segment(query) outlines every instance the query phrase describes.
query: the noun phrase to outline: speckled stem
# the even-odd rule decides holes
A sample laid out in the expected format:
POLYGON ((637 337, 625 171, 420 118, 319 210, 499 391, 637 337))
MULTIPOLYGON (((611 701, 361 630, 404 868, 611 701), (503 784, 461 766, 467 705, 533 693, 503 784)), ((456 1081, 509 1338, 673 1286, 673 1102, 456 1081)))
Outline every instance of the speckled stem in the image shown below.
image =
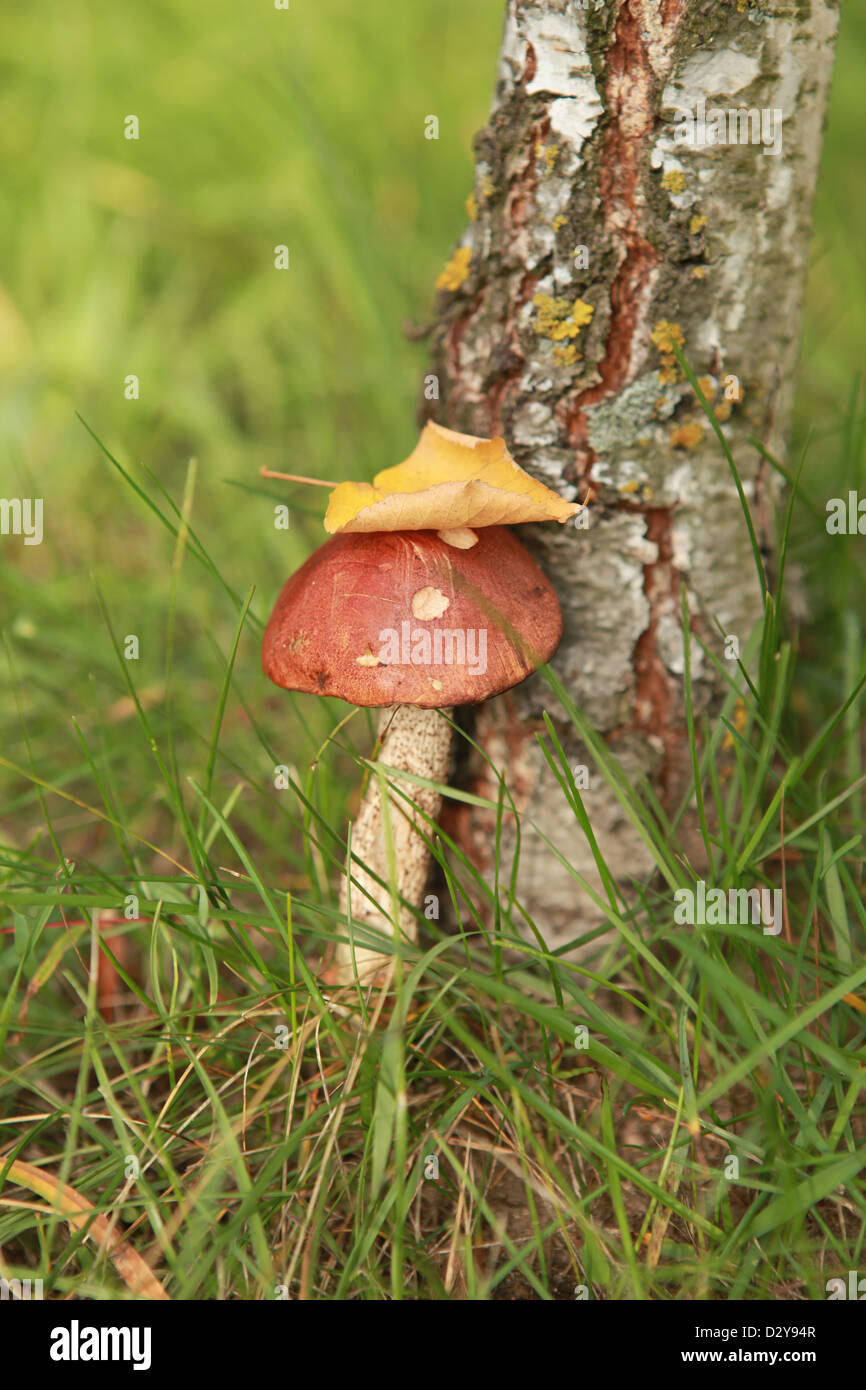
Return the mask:
MULTIPOLYGON (((351 877, 344 874, 340 894, 340 911, 348 915, 351 908, 350 932, 355 935, 360 927, 365 938, 368 929, 394 936, 395 928, 387 834, 378 775, 372 774, 352 832, 351 877)), ((425 828, 424 816, 437 820, 441 806, 441 796, 432 790, 398 778, 389 778, 388 817, 390 823, 397 893, 402 901, 395 917, 398 933, 414 942, 417 938, 417 920, 411 908, 421 909, 431 858, 422 835, 416 827, 425 828)), ((451 710, 433 710, 395 705, 383 710, 380 722, 381 745, 378 760, 381 765, 441 783, 447 781, 452 737, 451 710)), ((356 944, 339 944, 336 955, 336 976, 338 984, 350 984, 357 975, 362 983, 369 983, 392 957, 356 944)))

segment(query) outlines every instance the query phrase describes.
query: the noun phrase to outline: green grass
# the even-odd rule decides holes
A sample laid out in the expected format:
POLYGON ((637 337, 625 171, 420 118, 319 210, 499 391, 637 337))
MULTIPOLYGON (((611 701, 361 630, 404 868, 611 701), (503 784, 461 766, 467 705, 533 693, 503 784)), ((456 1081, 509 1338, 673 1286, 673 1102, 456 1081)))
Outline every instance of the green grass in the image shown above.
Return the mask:
MULTIPOLYGON (((428 312, 432 282, 464 220, 472 133, 484 120, 493 78, 501 4, 334 5, 326 27, 298 2, 287 15, 233 6, 169 0, 128 13, 110 5, 21 7, 0 17, 1 318, 3 494, 45 497, 46 543, 0 553, 4 653, 0 665, 0 1259, 0 1275, 42 1274, 46 1296, 134 1297, 142 1271, 99 1249, 86 1223, 108 1215, 174 1298, 382 1298, 573 1298, 576 1284, 608 1299, 823 1298, 826 1278, 864 1267, 864 842, 862 541, 826 536, 825 498, 866 486, 866 402, 856 381, 864 315, 862 138, 855 123, 866 22, 846 12, 820 193, 793 447, 780 465, 796 484, 779 526, 782 575, 740 665, 722 662, 726 706, 710 725, 687 702, 702 847, 718 886, 785 885, 786 929, 775 938, 746 927, 686 928, 673 925, 674 892, 710 875, 686 841, 686 806, 667 816, 646 786, 633 785, 550 673, 545 678, 654 858, 655 872, 624 895, 594 840, 591 818, 550 724, 542 737, 553 778, 595 854, 603 891, 575 876, 575 895, 595 896, 600 923, 580 964, 544 947, 505 877, 491 890, 442 829, 430 831, 443 912, 403 954, 392 1000, 334 999, 318 973, 323 950, 342 932, 335 890, 373 728, 367 713, 271 689, 258 670, 261 625, 280 583, 320 539, 318 500, 257 478, 261 464, 329 477, 366 476, 410 451, 424 352, 401 329, 428 312), (71 1226, 48 1208, 52 1182, 70 1185, 95 1211, 71 1226), (274 529, 273 506, 289 498, 292 529, 274 529), (122 140, 126 114, 140 115, 141 141, 122 140), (440 115, 440 141, 422 140, 426 114, 440 115), (272 269, 278 243, 290 246, 291 270, 272 269), (44 1190, 29 1186, 21 1160, 42 1170, 44 1190), (140 376, 140 400, 123 398, 128 373, 140 376)), ((500 784, 498 817, 511 816, 508 788, 500 784)))

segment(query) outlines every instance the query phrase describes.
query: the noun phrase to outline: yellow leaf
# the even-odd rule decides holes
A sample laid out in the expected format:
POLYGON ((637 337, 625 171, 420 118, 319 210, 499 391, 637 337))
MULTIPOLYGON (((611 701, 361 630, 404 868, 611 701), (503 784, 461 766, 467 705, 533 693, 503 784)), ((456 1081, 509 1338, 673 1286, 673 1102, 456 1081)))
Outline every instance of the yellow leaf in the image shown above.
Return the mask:
POLYGON ((440 530, 554 520, 563 522, 581 509, 530 476, 512 459, 502 438, 488 440, 451 431, 428 421, 413 453, 402 463, 379 473, 372 484, 349 482, 339 484, 332 492, 323 525, 328 533, 417 530, 440 530))

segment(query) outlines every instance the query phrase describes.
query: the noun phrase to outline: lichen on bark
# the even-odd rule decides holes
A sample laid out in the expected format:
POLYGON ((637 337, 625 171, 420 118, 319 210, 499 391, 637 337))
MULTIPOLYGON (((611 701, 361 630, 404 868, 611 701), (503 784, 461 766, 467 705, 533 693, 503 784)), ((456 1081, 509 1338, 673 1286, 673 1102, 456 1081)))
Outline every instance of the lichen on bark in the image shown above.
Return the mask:
MULTIPOLYGON (((671 350, 671 336, 682 343, 734 451, 768 564, 772 550, 776 481, 748 436, 775 453, 783 447, 790 404, 811 214, 838 12, 825 1, 710 4, 700 0, 509 0, 495 94, 488 122, 478 136, 473 218, 461 240, 466 278, 439 296, 431 351, 441 399, 425 406, 441 423, 472 434, 502 434, 521 465, 572 499, 594 493, 590 529, 527 528, 528 539, 557 588, 565 615, 565 636, 554 664, 580 706, 630 772, 649 775, 668 803, 680 795, 688 775, 682 684, 681 585, 702 641, 719 647, 718 628, 745 641, 760 613, 760 596, 737 492, 717 442, 671 350), (708 108, 782 110, 782 149, 773 156, 761 144, 691 145, 677 138, 677 127, 702 99, 708 108)), ((517 892, 552 941, 574 934, 582 916, 572 880, 530 828, 534 822, 593 881, 595 869, 564 798, 557 796, 534 736, 543 708, 555 719, 569 753, 579 754, 562 713, 537 678, 484 711, 478 726, 481 746, 511 776, 527 819, 517 892)), ((591 799, 595 827, 611 866, 625 877, 649 870, 648 856, 601 785, 591 799)), ((698 709, 712 709, 721 691, 720 677, 693 646, 694 697, 698 709)), ((481 809, 460 815, 460 834, 479 860, 491 826, 481 809)), ((464 767, 464 778, 483 790, 490 778, 479 760, 464 767)))

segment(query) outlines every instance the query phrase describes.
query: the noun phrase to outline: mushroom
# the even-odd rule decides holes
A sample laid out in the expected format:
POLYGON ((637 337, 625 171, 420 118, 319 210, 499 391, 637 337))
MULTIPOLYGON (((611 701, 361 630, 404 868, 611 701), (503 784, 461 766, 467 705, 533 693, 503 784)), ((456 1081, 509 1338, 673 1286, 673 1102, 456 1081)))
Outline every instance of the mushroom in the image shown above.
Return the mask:
POLYGON ((381 950, 354 944, 353 927, 414 941, 431 859, 423 833, 424 822, 438 819, 442 785, 449 775, 453 707, 485 700, 518 684, 552 656, 561 636, 562 618, 555 592, 524 545, 498 521, 565 520, 579 509, 527 475, 508 454, 503 440, 480 440, 428 424, 415 451, 405 463, 379 474, 372 484, 341 483, 332 493, 324 526, 334 533, 285 584, 267 625, 261 654, 264 673, 282 688, 340 698, 356 705, 382 708, 378 765, 399 775, 387 794, 387 815, 395 869, 397 901, 392 900, 390 859, 380 776, 372 774, 353 828, 350 863, 341 883, 340 906, 350 928, 350 940, 337 946, 334 975, 338 984, 373 981, 391 958, 381 950))

